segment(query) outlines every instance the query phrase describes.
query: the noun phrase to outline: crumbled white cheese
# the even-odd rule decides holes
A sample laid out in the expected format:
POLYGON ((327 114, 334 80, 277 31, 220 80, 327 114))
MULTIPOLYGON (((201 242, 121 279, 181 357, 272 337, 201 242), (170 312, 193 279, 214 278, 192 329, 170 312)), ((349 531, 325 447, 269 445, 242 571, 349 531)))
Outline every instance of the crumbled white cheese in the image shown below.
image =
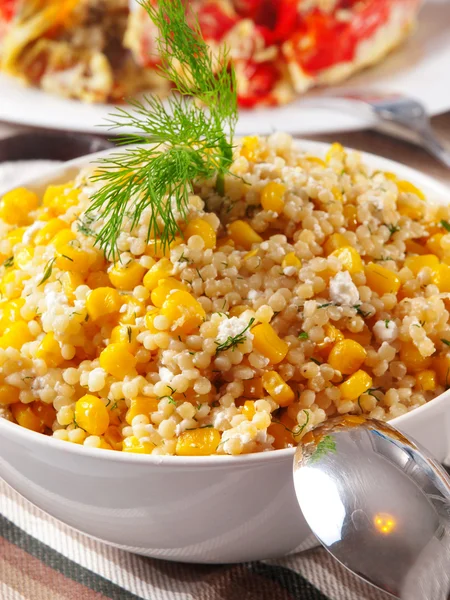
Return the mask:
POLYGON ((62 292, 55 292, 53 290, 45 294, 45 301, 48 312, 59 312, 57 309, 64 305, 68 305, 68 299, 66 295, 62 292))
MULTIPOLYGON (((219 325, 218 330, 217 342, 220 344, 226 342, 230 337, 233 338, 237 336, 242 334, 249 324, 248 320, 237 317, 232 317, 228 319, 224 319, 219 325)), ((248 329, 244 334, 245 338, 252 340, 254 336, 248 329)))
POLYGON ((354 284, 348 271, 340 271, 330 281, 330 297, 333 302, 337 304, 352 306, 359 302, 359 293, 355 284, 354 284))
POLYGON ((398 334, 398 327, 394 320, 381 320, 377 321, 373 327, 373 331, 377 339, 381 342, 393 342, 397 338, 398 334))
POLYGON ((23 236, 22 241, 23 243, 28 244, 30 243, 32 239, 34 234, 38 231, 43 228, 46 223, 45 221, 37 221, 27 228, 23 236))
POLYGON ((250 289, 248 292, 247 296, 250 301, 253 301, 257 299, 260 294, 260 293, 258 290, 250 289))

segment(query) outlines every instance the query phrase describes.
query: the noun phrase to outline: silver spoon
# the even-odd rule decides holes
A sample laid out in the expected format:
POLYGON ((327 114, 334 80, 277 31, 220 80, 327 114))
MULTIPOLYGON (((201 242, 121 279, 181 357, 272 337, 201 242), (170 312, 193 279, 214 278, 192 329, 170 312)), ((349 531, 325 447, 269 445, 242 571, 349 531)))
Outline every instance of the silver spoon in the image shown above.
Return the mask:
POLYGON ((445 166, 450 168, 450 149, 446 148, 437 136, 431 126, 429 117, 423 104, 413 98, 396 93, 387 94, 374 91, 346 90, 338 89, 308 98, 303 99, 302 103, 316 107, 333 108, 349 114, 359 114, 372 123, 375 128, 384 133, 407 140, 425 149, 445 166))
POLYGON ((331 419, 307 434, 303 444, 298 447, 294 461, 294 482, 297 498, 306 520, 317 538, 332 555, 347 568, 378 588, 402 600, 447 600, 450 592, 450 479, 439 463, 429 456, 427 452, 388 424, 359 416, 346 416, 331 419))

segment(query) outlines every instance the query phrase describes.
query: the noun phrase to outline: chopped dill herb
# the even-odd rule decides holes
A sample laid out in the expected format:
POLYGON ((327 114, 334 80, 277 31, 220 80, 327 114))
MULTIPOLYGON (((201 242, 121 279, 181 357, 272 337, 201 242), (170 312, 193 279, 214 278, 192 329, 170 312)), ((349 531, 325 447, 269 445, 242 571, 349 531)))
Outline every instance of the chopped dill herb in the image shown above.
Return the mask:
POLYGON ((188 258, 184 256, 184 250, 181 256, 178 260, 178 262, 184 262, 188 263, 190 262, 190 258, 189 260, 188 258))
POLYGON ((6 269, 7 268, 14 266, 14 256, 10 256, 10 257, 6 259, 3 263, 3 265, 6 269))
POLYGON ((317 359, 313 357, 309 357, 311 358, 309 360, 315 363, 315 364, 320 366, 322 363, 317 359))
POLYGON ((445 339, 441 338, 441 343, 442 341, 445 345, 450 346, 450 341, 445 339))
POLYGON ((74 262, 72 258, 66 255, 62 254, 61 256, 65 258, 71 262, 74 262))
POLYGON ((250 328, 255 320, 254 318, 251 318, 247 326, 238 334, 234 336, 229 336, 224 342, 220 343, 216 340, 215 342, 217 346, 216 355, 220 352, 230 349, 235 350, 237 346, 245 341, 246 337, 246 333, 250 328))
POLYGON ((304 430, 308 424, 310 420, 310 414, 308 410, 303 409, 303 413, 304 412, 306 416, 306 420, 304 424, 302 425, 298 425, 291 433, 296 437, 300 435, 304 430))
POLYGON ((304 331, 302 332, 298 335, 298 337, 299 339, 304 340, 308 339, 309 337, 308 333, 304 331))
POLYGON ((389 319, 386 319, 384 320, 385 326, 386 327, 384 328, 389 329, 389 324, 391 320, 389 319))
POLYGON ((328 307, 333 305, 333 303, 331 302, 327 303, 326 303, 318 306, 319 309, 328 307))
POLYGON ((358 305, 355 305, 352 307, 356 310, 357 314, 358 314, 364 318, 370 317, 372 313, 369 311, 364 311, 359 307, 361 306, 359 303, 358 305))
POLYGON ((200 279, 204 282, 204 280, 198 268, 196 268, 197 273, 200 279))
POLYGON ((132 337, 132 330, 131 326, 127 326, 127 330, 128 340, 131 345, 132 337))
POLYGON ((384 226, 387 227, 390 233, 389 240, 396 232, 400 231, 400 227, 396 225, 393 224, 383 223, 384 226))
POLYGON ((38 287, 46 282, 51 276, 54 263, 56 261, 56 257, 48 261, 44 269, 43 277, 39 283, 38 282, 38 287))
POLYGON ((450 223, 447 221, 443 219, 440 222, 441 225, 449 232, 450 232, 450 223))

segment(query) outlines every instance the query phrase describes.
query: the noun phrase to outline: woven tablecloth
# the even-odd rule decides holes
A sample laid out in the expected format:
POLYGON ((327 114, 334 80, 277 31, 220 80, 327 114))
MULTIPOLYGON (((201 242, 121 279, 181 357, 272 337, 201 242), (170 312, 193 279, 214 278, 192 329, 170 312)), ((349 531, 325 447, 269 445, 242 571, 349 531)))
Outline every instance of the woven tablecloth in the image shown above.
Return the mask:
MULTIPOLYGON (((387 600, 388 596, 363 583, 340 566, 324 550, 317 548, 296 555, 273 560, 233 565, 191 565, 154 560, 122 551, 93 540, 50 517, 17 494, 4 482, 0 481, 0 600, 309 600, 387 600)), ((345 145, 382 155, 420 169, 450 184, 450 172, 442 167, 420 149, 369 131, 317 137, 313 139, 328 141, 339 141, 345 145)), ((17 173, 29 172, 36 166, 29 163, 27 167, 21 166, 17 169, 10 165, 0 165, 0 182, 5 177, 12 179, 17 173)), ((433 120, 441 135, 450 142, 450 113, 433 120)), ((0 137, 14 131, 0 126, 0 137)), ((39 165, 40 173, 46 165, 39 165)))

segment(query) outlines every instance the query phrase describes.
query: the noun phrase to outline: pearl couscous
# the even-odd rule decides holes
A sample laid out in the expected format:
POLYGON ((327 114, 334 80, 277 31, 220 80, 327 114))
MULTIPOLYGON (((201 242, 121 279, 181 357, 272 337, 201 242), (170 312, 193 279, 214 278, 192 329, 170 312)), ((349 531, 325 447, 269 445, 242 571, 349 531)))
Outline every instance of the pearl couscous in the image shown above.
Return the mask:
POLYGON ((239 454, 293 447, 314 426, 335 414, 362 414, 382 420, 399 416, 435 398, 448 387, 450 371, 450 208, 428 205, 420 189, 390 173, 369 171, 358 156, 334 144, 324 159, 300 152, 286 134, 275 134, 266 139, 247 136, 236 150, 231 176, 225 179, 225 197, 218 196, 213 181, 197 182, 189 201, 188 221, 179 220, 183 234, 167 248, 147 238, 150 207, 135 230, 128 219, 118 240, 118 259, 112 264, 93 243, 102 219, 85 212, 96 185, 91 178, 93 168, 81 172, 73 182, 48 188, 42 198, 24 187, 5 194, 0 203, 1 302, 0 307, 0 416, 27 428, 67 442, 131 453, 188 455, 239 454))

